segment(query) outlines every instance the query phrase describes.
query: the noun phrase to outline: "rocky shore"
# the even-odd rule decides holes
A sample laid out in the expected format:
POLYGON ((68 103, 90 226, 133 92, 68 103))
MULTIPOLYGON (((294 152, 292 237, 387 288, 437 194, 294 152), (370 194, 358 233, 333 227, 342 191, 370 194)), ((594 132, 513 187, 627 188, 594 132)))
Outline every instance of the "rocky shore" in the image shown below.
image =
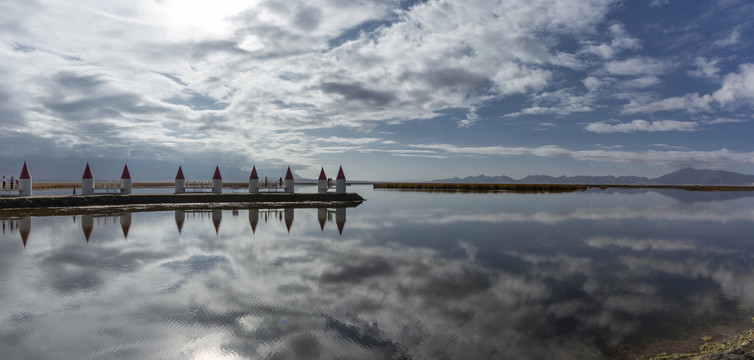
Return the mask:
POLYGON ((688 359, 699 360, 754 360, 754 329, 745 331, 735 336, 724 337, 723 339, 715 340, 711 337, 703 337, 700 339, 704 342, 696 352, 689 352, 659 353, 648 359, 653 360, 688 359))

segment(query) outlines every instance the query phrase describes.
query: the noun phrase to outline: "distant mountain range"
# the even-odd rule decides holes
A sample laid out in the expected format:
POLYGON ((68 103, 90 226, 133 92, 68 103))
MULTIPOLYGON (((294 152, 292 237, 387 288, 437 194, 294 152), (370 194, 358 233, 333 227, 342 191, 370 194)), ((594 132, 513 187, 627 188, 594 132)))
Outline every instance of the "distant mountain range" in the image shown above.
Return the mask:
POLYGON ((503 175, 499 176, 489 176, 483 175, 461 178, 437 179, 430 182, 445 183, 519 183, 542 184, 573 184, 596 185, 722 185, 735 186, 754 185, 754 175, 749 175, 719 170, 710 170, 686 168, 652 179, 646 177, 632 176, 564 176, 556 177, 544 175, 530 175, 518 180, 503 175))

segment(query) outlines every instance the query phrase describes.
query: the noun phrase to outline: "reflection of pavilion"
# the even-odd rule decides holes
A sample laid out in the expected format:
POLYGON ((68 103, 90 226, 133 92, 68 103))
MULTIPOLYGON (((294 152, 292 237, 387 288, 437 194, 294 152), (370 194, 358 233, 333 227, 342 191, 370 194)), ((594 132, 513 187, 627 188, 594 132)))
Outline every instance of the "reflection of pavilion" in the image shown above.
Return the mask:
POLYGON ((21 237, 24 248, 26 247, 27 242, 31 229, 31 217, 29 216, 18 218, 5 218, 0 221, 2 224, 2 233, 5 234, 7 230, 11 234, 18 231, 21 237))
MULTIPOLYGON (((261 217, 266 224, 270 219, 277 219, 284 222, 289 233, 294 219, 294 208, 286 208, 282 209, 249 209, 249 221, 254 234, 261 217)), ((341 208, 330 209, 324 208, 317 208, 317 217, 321 230, 324 231, 325 224, 334 220, 337 226, 339 233, 342 234, 346 220, 346 207, 341 208)))
MULTIPOLYGON (((105 225, 109 223, 115 224, 116 222, 120 222, 121 230, 126 240, 132 223, 132 213, 122 213, 124 214, 111 215, 81 214, 81 225, 86 241, 89 242, 96 221, 96 226, 105 225)), ((74 214, 73 220, 75 223, 76 217, 74 214)))
POLYGON ((321 230, 324 231, 324 227, 326 222, 331 222, 333 219, 333 213, 334 215, 336 224, 340 235, 342 234, 346 219, 346 208, 345 207, 341 208, 336 208, 333 210, 329 210, 326 208, 318 208, 317 215, 321 230))
POLYGON ((176 209, 174 213, 176 224, 179 234, 182 233, 183 227, 187 217, 193 219, 200 218, 198 219, 203 219, 208 217, 211 218, 213 225, 217 234, 219 234, 219 230, 222 220, 222 209, 200 210, 194 210, 176 209))
MULTIPOLYGON (((88 243, 96 226, 119 224, 124 238, 127 240, 132 222, 132 212, 111 214, 87 214, 73 215, 73 223, 79 221, 86 241, 88 243)), ((261 217, 266 222, 276 219, 284 224, 289 234, 294 220, 295 208, 285 208, 261 209, 256 208, 248 209, 248 216, 252 231, 255 235, 261 217)), ((215 229, 217 235, 222 221, 223 209, 205 209, 201 210, 177 209, 174 215, 178 232, 181 233, 187 218, 211 219, 215 229)), ((0 223, 3 235, 7 232, 13 233, 18 232, 21 237, 25 248, 31 231, 32 215, 23 217, 14 217, 0 218, 0 223)), ((335 221, 339 232, 342 236, 343 229, 346 219, 346 208, 329 209, 325 208, 317 208, 317 217, 321 230, 324 231, 325 223, 335 221)), ((239 209, 233 210, 234 217, 239 215, 239 209)))
POLYGON ((219 228, 222 221, 222 210, 220 209, 213 209, 211 213, 211 216, 213 224, 217 234, 219 235, 219 228))
POLYGON ((276 218, 281 221, 284 221, 286 228, 289 233, 293 223, 294 219, 294 208, 274 209, 253 209, 249 209, 249 221, 254 235, 258 224, 260 216, 264 219, 265 223, 267 223, 269 219, 274 219, 276 218))

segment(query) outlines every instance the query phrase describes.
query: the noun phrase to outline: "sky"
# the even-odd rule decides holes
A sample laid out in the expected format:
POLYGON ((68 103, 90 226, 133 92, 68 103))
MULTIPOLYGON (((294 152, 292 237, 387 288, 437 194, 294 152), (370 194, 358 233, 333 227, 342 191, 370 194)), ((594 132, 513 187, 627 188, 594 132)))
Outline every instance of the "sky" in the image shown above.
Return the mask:
POLYGON ((754 173, 754 41, 754 3, 748 0, 478 0, 382 0, 190 1, 174 0, 94 1, 3 0, 0 4, 0 143, 3 173, 19 172, 24 160, 45 159, 29 164, 31 172, 45 174, 47 163, 63 164, 78 176, 87 161, 128 163, 130 168, 159 162, 169 180, 180 166, 211 175, 216 164, 245 174, 255 165, 262 176, 278 176, 289 165, 297 177, 317 178, 321 166, 333 178, 341 164, 349 180, 424 180, 475 175, 630 175, 655 177, 686 167, 754 173))

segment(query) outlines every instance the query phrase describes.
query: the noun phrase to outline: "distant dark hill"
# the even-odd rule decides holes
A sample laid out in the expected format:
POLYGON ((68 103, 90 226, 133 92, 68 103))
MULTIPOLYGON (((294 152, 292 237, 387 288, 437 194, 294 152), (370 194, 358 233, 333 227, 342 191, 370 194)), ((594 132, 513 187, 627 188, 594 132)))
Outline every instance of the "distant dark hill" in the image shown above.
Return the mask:
POLYGON ((513 183, 536 184, 571 184, 594 185, 647 185, 651 184, 658 185, 724 185, 735 186, 754 185, 754 175, 749 175, 719 170, 701 170, 690 168, 685 168, 657 178, 652 179, 636 176, 564 176, 556 177, 545 175, 530 175, 518 180, 505 176, 488 176, 484 175, 434 180, 430 182, 443 183, 513 183))
POLYGON ((749 185, 754 184, 754 175, 749 175, 719 170, 702 170, 690 168, 685 168, 669 174, 653 179, 652 183, 667 185, 749 185))
POLYGON ((481 175, 462 178, 457 177, 453 178, 433 180, 430 182, 443 183, 507 183, 514 184, 518 183, 525 184, 581 184, 585 185, 594 184, 614 185, 623 184, 646 184, 650 182, 649 178, 632 176, 622 176, 618 177, 612 176, 579 176, 567 177, 565 176, 555 177, 544 175, 530 175, 524 178, 517 180, 507 176, 492 176, 481 175))
POLYGON ((651 181, 647 178, 634 176, 622 176, 618 177, 612 176, 579 176, 565 177, 567 176, 554 177, 542 175, 535 175, 531 176, 528 176, 518 181, 522 183, 562 184, 583 184, 587 185, 592 184, 615 185, 626 184, 645 184, 651 181))

